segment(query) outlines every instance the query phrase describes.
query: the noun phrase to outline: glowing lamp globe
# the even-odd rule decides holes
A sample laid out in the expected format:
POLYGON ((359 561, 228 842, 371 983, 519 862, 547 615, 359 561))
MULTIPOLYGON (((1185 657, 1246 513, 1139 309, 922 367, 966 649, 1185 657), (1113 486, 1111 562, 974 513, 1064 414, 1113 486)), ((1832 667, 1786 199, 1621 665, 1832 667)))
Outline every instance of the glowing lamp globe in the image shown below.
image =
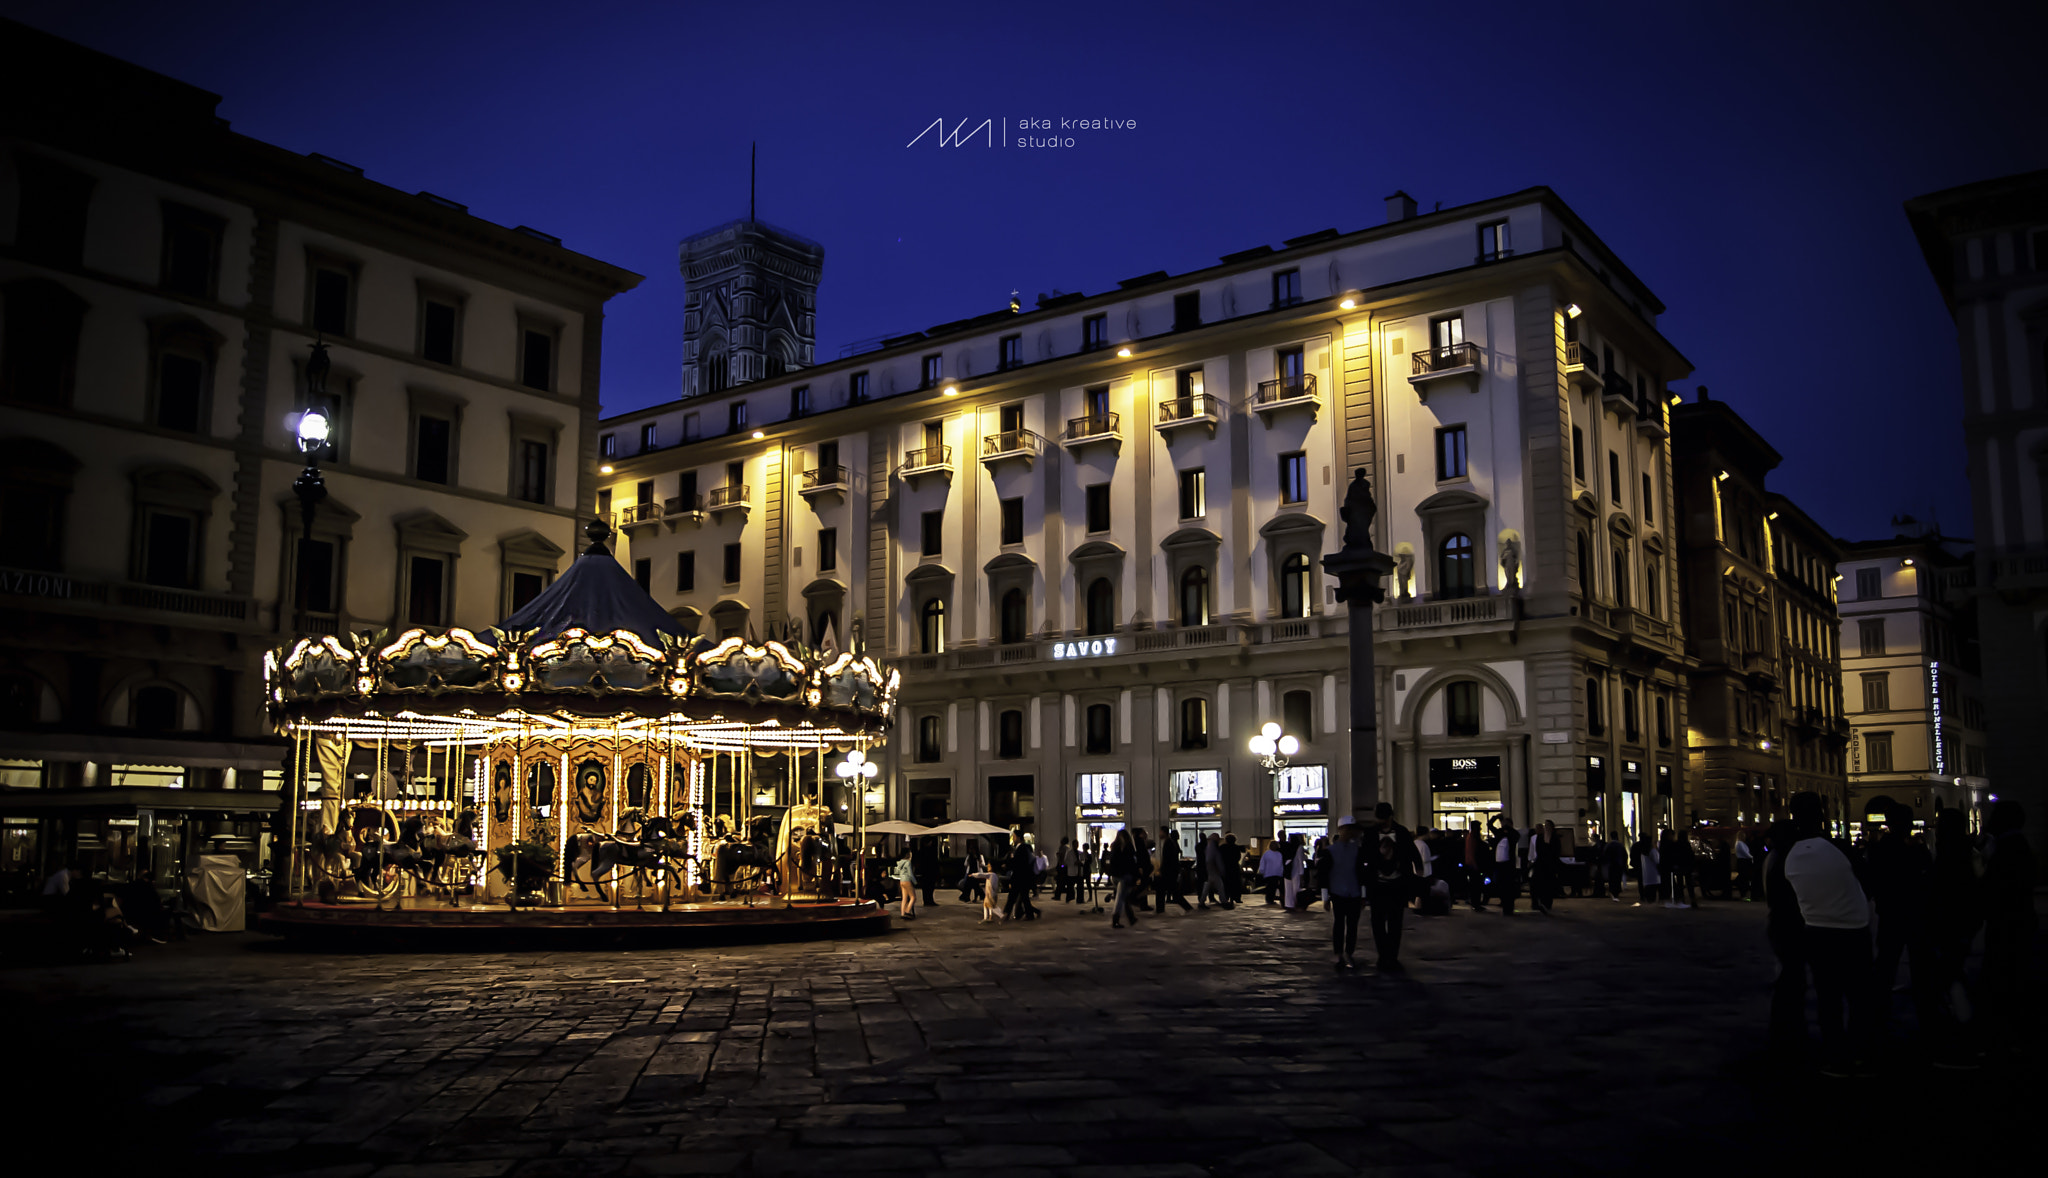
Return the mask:
POLYGON ((1291 735, 1283 735, 1278 742, 1279 753, 1283 756, 1292 757, 1299 751, 1299 741, 1291 735))
POLYGON ((296 427, 297 442, 300 449, 307 452, 323 447, 328 443, 330 435, 330 423, 325 413, 315 408, 307 410, 301 414, 296 427))

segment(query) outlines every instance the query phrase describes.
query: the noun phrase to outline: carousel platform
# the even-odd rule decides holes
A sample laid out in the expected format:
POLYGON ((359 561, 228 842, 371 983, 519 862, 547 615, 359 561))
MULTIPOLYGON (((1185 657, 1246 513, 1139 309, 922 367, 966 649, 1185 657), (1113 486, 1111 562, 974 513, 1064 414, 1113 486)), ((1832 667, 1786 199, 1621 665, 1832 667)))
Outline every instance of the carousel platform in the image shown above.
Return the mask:
POLYGON ((489 948, 617 947, 623 943, 734 943, 864 936, 886 933, 890 922, 880 906, 872 900, 776 900, 747 904, 729 901, 674 903, 665 911, 657 905, 616 907, 594 903, 553 906, 459 905, 409 900, 401 907, 363 903, 286 902, 260 914, 255 929, 293 942, 334 947, 489 948))

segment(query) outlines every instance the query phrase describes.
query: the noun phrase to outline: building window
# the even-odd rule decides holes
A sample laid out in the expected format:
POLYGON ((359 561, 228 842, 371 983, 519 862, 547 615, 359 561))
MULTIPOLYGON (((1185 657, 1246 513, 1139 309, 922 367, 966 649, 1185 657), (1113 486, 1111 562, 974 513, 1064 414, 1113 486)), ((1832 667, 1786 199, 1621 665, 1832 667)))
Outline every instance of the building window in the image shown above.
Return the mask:
POLYGON ((1864 737, 1866 756, 1869 772, 1878 773, 1894 771, 1893 759, 1892 732, 1866 733, 1864 737))
POLYGON ((90 197, 96 181, 92 176, 49 158, 24 152, 15 152, 15 162, 19 183, 15 251, 27 260, 71 268, 81 263, 90 197))
POLYGON ((450 301, 428 298, 421 301, 419 332, 420 357, 430 362, 453 366, 456 362, 457 322, 457 306, 450 301))
POLYGON ((923 654, 940 654, 945 650, 945 604, 941 598, 932 598, 925 601, 920 609, 919 624, 920 649, 923 654))
POLYGON ((1090 582, 1086 592, 1086 633, 1091 636, 1111 634, 1115 628, 1115 586, 1109 578, 1099 577, 1090 582))
POLYGON ((1173 305, 1174 309, 1173 330, 1178 331, 1188 330, 1202 325, 1200 291, 1191 291, 1175 295, 1173 305))
POLYGON ((943 551, 943 531, 944 513, 943 509, 922 512, 920 520, 920 552, 922 556, 941 556, 943 551))
POLYGON ((1626 545, 1616 541, 1612 548, 1613 577, 1612 592, 1614 602, 1618 608, 1627 609, 1630 605, 1630 583, 1628 553, 1626 545))
POLYGON ((1195 520, 1205 518, 1206 511, 1205 468, 1193 468, 1178 472, 1179 514, 1181 520, 1195 520))
POLYGON ((797 418, 808 416, 812 410, 811 390, 808 385, 794 387, 790 393, 791 398, 790 417, 797 418))
POLYGON ((353 268, 339 263, 316 263, 312 272, 310 297, 312 326, 320 334, 346 337, 350 333, 353 287, 353 268))
POLYGON ((822 573, 836 570, 837 560, 837 539, 836 528, 823 528, 817 534, 817 570, 822 573))
POLYGON ((1433 354, 1440 360, 1448 360, 1453 349, 1463 344, 1462 314, 1453 314, 1432 319, 1430 323, 1430 337, 1433 354))
POLYGON ((999 641, 1005 644, 1021 643, 1028 639, 1028 604, 1024 591, 1019 588, 1011 588, 1004 593, 1000 602, 999 621, 999 641))
POLYGON ((924 715, 919 718, 917 731, 916 760, 922 763, 939 762, 942 758, 942 720, 938 715, 924 715))
POLYGON ((658 445, 658 427, 656 423, 649 422, 642 425, 640 437, 640 452, 646 452, 656 449, 658 445))
POLYGON ((1512 256, 1512 250, 1509 246, 1509 223, 1504 220, 1481 224, 1478 228, 1478 252, 1477 261, 1481 263, 1498 261, 1512 256))
POLYGON ((634 560, 634 579, 643 592, 651 592, 651 573, 652 561, 648 558, 639 558, 634 560))
POLYGON ((1645 589, 1646 607, 1652 617, 1661 617, 1662 598, 1659 569, 1654 557, 1644 565, 1643 573, 1645 589))
POLYGON ((608 432, 600 437, 600 456, 605 459, 612 459, 618 457, 617 435, 608 432))
POLYGON ((1301 293, 1300 274, 1298 268, 1277 272, 1272 275, 1272 306, 1276 308, 1292 306, 1301 302, 1301 293))
POLYGON ((870 384, 868 371, 852 373, 849 378, 848 400, 850 404, 860 404, 868 401, 870 384))
POLYGON ((521 357, 521 383, 529 388, 545 391, 554 388, 554 363, 555 343, 553 333, 529 327, 522 330, 521 357))
POLYGON ((1452 682, 1445 687, 1446 736, 1478 736, 1480 728, 1479 684, 1468 680, 1452 682))
POLYGON ((1306 459, 1305 453, 1297 451, 1280 455, 1278 459, 1279 492, 1282 503, 1304 503, 1307 496, 1306 459))
POLYGON ((934 353, 922 357, 920 372, 920 388, 929 388, 938 384, 942 378, 942 354, 934 353))
POLYGON ((1655 715, 1657 742, 1661 747, 1669 747, 1671 743, 1671 733, 1668 704, 1664 698, 1660 697, 1655 700, 1655 715))
POLYGON ((1006 371, 1020 367, 1022 363, 1021 335, 1008 335, 1000 338, 998 346, 998 371, 1006 371))
POLYGON ((1458 424, 1436 430, 1437 478, 1439 482, 1467 478, 1467 432, 1465 424, 1458 424))
POLYGON ((547 442, 531 439, 522 439, 519 444, 519 464, 516 497, 524 501, 534 503, 551 502, 549 470, 552 447, 547 442))
POLYGON ((295 603, 298 610, 330 615, 336 612, 337 564, 335 543, 327 540, 302 538, 297 541, 295 603))
POLYGON ((1282 729, 1285 734, 1292 735, 1304 743, 1311 741, 1314 734, 1312 693, 1306 690, 1291 690, 1282 694, 1282 729))
POLYGON ((179 205, 166 203, 163 208, 163 233, 160 286, 169 291, 207 300, 216 298, 220 242, 225 224, 221 218, 179 205))
POLYGON ((1600 679, 1590 677, 1585 680, 1587 711, 1587 730, 1590 736, 1599 736, 1605 733, 1605 714, 1602 702, 1602 693, 1600 679))
POLYGON ((197 520, 190 513, 150 509, 144 513, 142 580, 149 585, 179 588, 193 588, 198 529, 197 520))
POLYGON ((1867 619, 1859 621, 1859 631, 1860 649, 1862 657, 1877 657, 1886 655, 1886 643, 1883 619, 1867 619))
POLYGON ((133 727, 144 732, 170 732, 180 729, 181 696, 174 688, 160 685, 151 685, 136 689, 131 698, 131 719, 133 727))
POLYGON ((1654 523, 1654 511, 1653 486, 1650 474, 1646 472, 1641 475, 1642 496, 1641 503, 1641 516, 1646 526, 1654 523))
POLYGON ((1583 484, 1586 480, 1584 450, 1584 437, 1582 427, 1575 425, 1572 428, 1572 456, 1574 476, 1578 483, 1583 484))
POLYGON ((746 430, 749 426, 749 418, 747 404, 744 400, 738 400, 728 404, 728 433, 737 433, 746 430))
POLYGON ((1106 483, 1097 483, 1084 488, 1086 531, 1092 533, 1108 532, 1111 527, 1110 485, 1106 483))
POLYGON ((1207 626, 1210 622, 1210 574, 1204 566, 1194 566, 1186 570, 1181 576, 1179 588, 1180 599, 1179 622, 1184 627, 1207 626))
POLYGON ((1209 700, 1204 697, 1194 696, 1182 699, 1180 709, 1181 717, 1179 747, 1184 750, 1205 749, 1209 747, 1209 700))
POLYGON ((1107 331, 1106 314, 1095 314, 1084 318, 1082 324, 1082 351, 1097 350, 1107 346, 1107 331))
POLYGON ((1468 534, 1454 533, 1443 540, 1439 548, 1437 597, 1442 598, 1459 598, 1472 596, 1475 592, 1475 567, 1474 544, 1468 534))
POLYGON ((1200 367, 1179 370, 1176 374, 1176 389, 1178 397, 1188 401, 1184 415, 1189 415, 1202 410, 1192 403, 1193 399, 1201 397, 1204 392, 1204 369, 1200 367))
POLYGON ((1632 688, 1624 687, 1621 696, 1621 708, 1624 733, 1624 739, 1630 742, 1639 742, 1641 735, 1636 702, 1636 691, 1632 688))
POLYGON ((1618 454, 1610 450, 1609 457, 1609 483, 1610 499, 1617 504, 1621 502, 1622 496, 1622 482, 1618 454))
POLYGON ((1021 710, 1009 709, 998 713, 996 755, 999 759, 1020 759, 1023 755, 1024 715, 1021 710))
POLYGON ((1281 566, 1279 616, 1283 618, 1306 618, 1310 614, 1312 579, 1310 561, 1306 554, 1297 552, 1286 557, 1281 566))
POLYGON ((728 585, 737 584, 741 580, 742 570, 743 547, 740 542, 724 544, 722 577, 723 583, 728 585))
POLYGON ((1004 545, 1022 544, 1024 539, 1024 501, 1022 497, 1011 497, 1000 500, 1000 543, 1004 545))
POLYGON ((446 615, 447 561, 442 556, 412 555, 409 560, 406 613, 408 624, 419 626, 441 626, 446 615))
POLYGON ((1890 710, 1888 685, 1889 677, 1887 672, 1864 673, 1861 677, 1863 693, 1863 710, 1871 712, 1880 712, 1890 710))
POLYGON ((697 589, 697 554, 693 552, 678 552, 676 556, 676 593, 691 593, 697 589))
POLYGON ((513 572, 511 579, 511 611, 515 612, 523 608, 537 597, 546 586, 546 578, 539 572, 513 572))
POLYGON ((1869 568, 1861 568, 1856 571, 1856 596, 1858 600, 1872 600, 1882 598, 1881 570, 1874 567, 1869 568))
POLYGON ((421 481, 445 485, 450 482, 450 471, 452 447, 452 422, 449 418, 422 413, 414 417, 414 477, 421 481))
POLYGON ((1084 754, 1101 755, 1113 752, 1113 739, 1112 732, 1113 712, 1111 706, 1105 703, 1089 704, 1085 710, 1084 741, 1084 754))
POLYGON ((151 332, 154 372, 151 394, 151 418, 159 427, 185 433, 203 433, 207 418, 214 347, 210 332, 190 322, 165 326, 151 332))
POLYGON ((1583 596, 1592 597, 1596 591, 1596 571, 1591 561, 1589 540, 1585 532, 1579 532, 1576 538, 1577 569, 1580 580, 1580 591, 1583 596))
POLYGON ((85 302, 65 287, 49 279, 27 279, 8 283, 4 288, 4 323, 0 323, 0 395, 11 401, 44 406, 68 405, 72 396, 85 302))
POLYGON ((722 337, 707 341, 703 366, 703 392, 713 393, 725 390, 731 384, 730 361, 722 337))

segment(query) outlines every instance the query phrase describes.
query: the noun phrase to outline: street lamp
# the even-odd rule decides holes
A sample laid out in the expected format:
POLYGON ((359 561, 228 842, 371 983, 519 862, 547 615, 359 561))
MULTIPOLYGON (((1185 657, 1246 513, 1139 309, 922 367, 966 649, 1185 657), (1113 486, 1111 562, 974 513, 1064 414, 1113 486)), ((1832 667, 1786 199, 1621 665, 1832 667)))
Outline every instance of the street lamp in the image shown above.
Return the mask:
MULTIPOLYGON (((878 777, 880 770, 879 764, 865 758, 863 752, 857 748, 849 750, 845 759, 836 765, 834 771, 836 775, 857 787, 863 782, 870 781, 878 777)), ((862 789, 861 793, 864 809, 875 804, 867 790, 862 789)))
POLYGON ((312 540, 312 527, 317 508, 327 495, 319 464, 320 455, 331 443, 331 425, 325 409, 327 379, 330 363, 324 342, 316 341, 306 365, 307 407, 300 415, 295 429, 297 445, 307 463, 292 485, 302 510, 302 533, 298 565, 299 579, 298 603, 304 609, 308 587, 304 559, 312 540))

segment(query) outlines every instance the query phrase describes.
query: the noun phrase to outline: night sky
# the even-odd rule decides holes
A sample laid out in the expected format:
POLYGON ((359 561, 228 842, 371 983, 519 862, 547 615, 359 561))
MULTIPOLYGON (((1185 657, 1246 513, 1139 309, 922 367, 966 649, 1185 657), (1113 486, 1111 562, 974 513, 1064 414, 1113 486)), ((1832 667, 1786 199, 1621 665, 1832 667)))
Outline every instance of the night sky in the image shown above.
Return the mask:
POLYGON ((1349 231, 1383 221, 1382 196, 1404 187, 1427 211, 1542 184, 1554 188, 1669 306, 1662 330, 1697 365, 1693 379, 1745 414, 1787 457, 1772 484, 1847 539, 1888 535, 1891 515, 1936 516, 1950 535, 1970 532, 1953 329, 1900 210, 1909 196, 2048 165, 2043 5, 1535 4, 904 5, 860 15, 852 5, 293 5, 0 1, 1 13, 224 95, 220 111, 243 134, 356 163, 381 183, 453 197, 485 219, 557 233, 567 246, 647 275, 644 285, 610 304, 603 361, 607 413, 671 399, 677 391, 683 290, 675 250, 681 236, 746 214, 748 144, 760 141, 758 216, 825 244, 818 356, 833 359, 844 344, 998 309, 1011 292, 1099 291, 1130 275, 1211 265, 1219 255, 1329 227, 1349 231), (905 146, 938 117, 970 120, 1079 117, 1135 120, 1129 131, 1071 131, 1071 149, 905 146))

